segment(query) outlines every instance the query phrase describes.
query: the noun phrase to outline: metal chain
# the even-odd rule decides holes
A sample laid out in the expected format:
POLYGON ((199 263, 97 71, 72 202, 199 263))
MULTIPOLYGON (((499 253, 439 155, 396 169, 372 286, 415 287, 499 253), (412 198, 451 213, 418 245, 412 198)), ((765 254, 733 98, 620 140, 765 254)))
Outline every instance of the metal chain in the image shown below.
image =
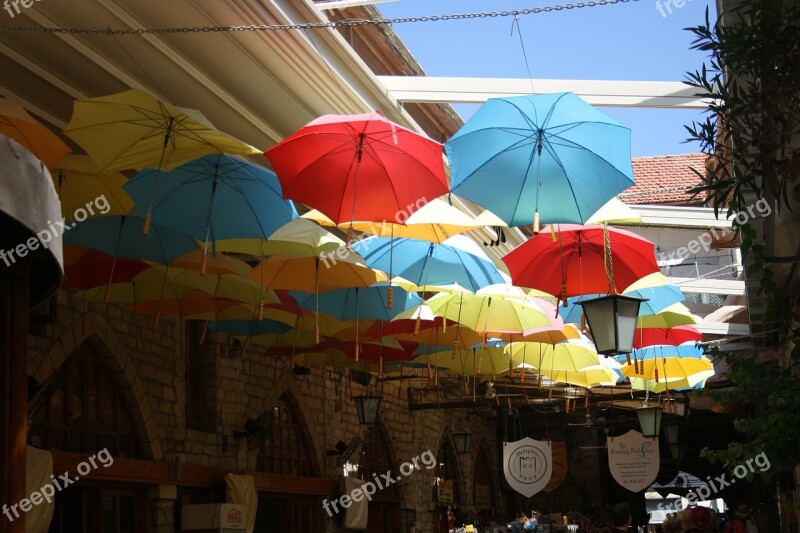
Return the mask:
POLYGON ((431 22, 502 17, 512 17, 566 10, 634 2, 640 0, 592 0, 588 1, 547 6, 518 10, 410 17, 383 19, 352 19, 337 21, 288 24, 196 27, 120 29, 40 27, 14 27, 0 26, 0 32, 35 33, 124 35, 228 32, 298 30, 319 29, 373 25, 387 25, 422 22, 431 22))

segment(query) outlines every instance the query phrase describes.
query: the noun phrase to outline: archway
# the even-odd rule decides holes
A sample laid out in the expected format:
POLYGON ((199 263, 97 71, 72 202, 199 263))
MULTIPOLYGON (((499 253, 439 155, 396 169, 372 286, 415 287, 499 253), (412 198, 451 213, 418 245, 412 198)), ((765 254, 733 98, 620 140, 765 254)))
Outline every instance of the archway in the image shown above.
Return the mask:
MULTIPOLYGON (((380 479, 388 473, 393 477, 398 476, 399 468, 385 427, 380 416, 377 423, 370 426, 366 433, 358 466, 358 477, 364 480, 380 479)), ((393 484, 384 487, 373 495, 368 507, 368 533, 392 533, 400 530, 401 524, 401 504, 402 496, 398 484, 393 484)))
POLYGON ((465 488, 451 434, 443 433, 436 457, 438 463, 434 473, 432 488, 432 501, 436 503, 435 514, 436 533, 449 531, 448 522, 448 507, 456 516, 457 524, 464 521, 466 517, 462 510, 467 503, 464 490, 465 488))

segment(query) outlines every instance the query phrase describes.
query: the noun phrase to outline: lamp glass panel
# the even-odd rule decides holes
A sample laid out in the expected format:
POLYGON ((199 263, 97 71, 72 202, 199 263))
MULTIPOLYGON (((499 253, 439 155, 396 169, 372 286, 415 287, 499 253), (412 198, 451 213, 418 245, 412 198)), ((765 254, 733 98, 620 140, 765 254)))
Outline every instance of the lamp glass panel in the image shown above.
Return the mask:
POLYGON ((646 407, 637 409, 637 413, 642 431, 643 437, 657 437, 659 434, 662 412, 661 407, 646 407))
POLYGON ((633 344, 638 316, 641 301, 625 298, 616 298, 617 342, 618 342, 617 353, 630 353, 633 348, 633 344))
POLYGON ((599 298, 601 299, 589 300, 582 302, 583 310, 587 320, 591 334, 597 349, 598 353, 616 353, 616 338, 614 314, 614 303, 612 299, 608 298, 599 298))

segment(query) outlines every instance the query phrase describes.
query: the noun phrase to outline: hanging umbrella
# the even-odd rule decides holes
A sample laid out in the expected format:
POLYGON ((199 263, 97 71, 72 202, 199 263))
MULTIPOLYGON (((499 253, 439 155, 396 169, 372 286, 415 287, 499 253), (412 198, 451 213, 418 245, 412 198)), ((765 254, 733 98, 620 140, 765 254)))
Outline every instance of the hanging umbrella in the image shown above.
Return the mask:
POLYGON ((626 377, 633 377, 658 382, 664 380, 668 382, 683 380, 702 372, 713 371, 713 364, 706 358, 682 358, 673 357, 669 358, 656 358, 640 361, 636 364, 626 364, 621 367, 621 374, 626 377))
POLYGON ((185 253, 198 249, 197 243, 188 235, 179 231, 159 225, 152 225, 150 235, 143 235, 144 220, 134 216, 105 216, 88 219, 76 225, 63 235, 64 244, 77 244, 97 249, 115 257, 137 258, 166 264, 185 253))
POLYGON ((384 273, 366 266, 357 254, 351 253, 346 258, 335 263, 325 263, 319 257, 299 256, 277 256, 269 257, 258 264, 247 274, 247 278, 272 289, 298 291, 309 293, 321 292, 356 287, 367 287, 378 282, 385 282, 388 278, 384 273))
POLYGON ((538 289, 563 300, 571 296, 600 293, 605 294, 616 292, 616 288, 626 287, 644 276, 659 270, 655 257, 654 246, 651 242, 631 232, 610 228, 606 231, 603 226, 582 226, 563 224, 553 228, 547 228, 507 254, 502 259, 509 269, 513 283, 518 286, 538 289), (609 260, 606 252, 609 248, 611 253, 609 260))
POLYGON ((282 183, 284 197, 294 199, 319 210, 336 223, 362 221, 398 220, 401 216, 407 216, 422 204, 447 192, 449 187, 445 174, 440 144, 390 121, 377 112, 358 115, 326 115, 316 119, 265 152, 282 183))
MULTIPOLYGON (((342 320, 374 319, 381 320, 390 320, 403 311, 423 302, 416 294, 406 292, 401 289, 397 289, 395 297, 395 305, 391 310, 387 306, 387 298, 388 286, 383 282, 370 287, 341 289, 326 292, 319 295, 319 310, 342 320)), ((314 309, 316 304, 315 294, 292 292, 292 296, 296 298, 299 306, 305 309, 314 309)))
MULTIPOLYGON (((469 215, 439 198, 433 198, 413 212, 409 216, 403 215, 400 220, 391 219, 376 221, 353 221, 352 229, 381 237, 417 239, 440 244, 451 237, 470 230, 479 229, 488 225, 495 225, 488 221, 488 215, 483 213, 475 217, 469 215)), ((301 216, 325 226, 338 227, 345 230, 349 227, 349 223, 336 224, 321 212, 317 210, 312 210, 301 216)))
POLYGON ((123 187, 137 203, 132 214, 143 216, 151 212, 155 223, 181 231, 203 241, 205 252, 214 239, 255 238, 265 239, 287 222, 297 217, 297 213, 292 203, 283 199, 279 183, 275 174, 265 168, 223 154, 213 154, 186 163, 166 173, 159 170, 145 169, 123 187), (156 184, 159 179, 163 179, 162 185, 156 191, 156 184))
POLYGON ((576 371, 588 367, 596 366, 601 364, 600 356, 589 346, 571 342, 564 342, 553 344, 530 342, 513 342, 506 347, 506 352, 518 363, 528 364, 541 371, 550 370, 563 370, 576 371))
POLYGON ((640 316, 637 320, 637 328, 669 328, 686 325, 696 324, 702 320, 700 318, 692 314, 690 310, 682 303, 675 303, 665 308, 653 315, 648 315, 640 316))
POLYGON ((218 131, 197 111, 172 106, 143 91, 133 89, 122 92, 89 99, 75 101, 72 118, 63 132, 84 148, 101 170, 119 170, 151 167, 163 171, 170 170, 196 158, 213 153, 242 154, 256 154, 260 151, 228 135, 218 131))
POLYGON ((322 256, 339 248, 345 246, 345 242, 329 231, 315 223, 304 218, 298 218, 288 222, 279 228, 266 239, 221 239, 216 241, 216 251, 242 253, 263 259, 267 256, 277 255, 322 256))
POLYGON ((461 294, 438 294, 426 301, 426 305, 437 315, 457 322, 475 331, 482 332, 500 332, 523 333, 534 328, 551 325, 551 321, 542 309, 530 301, 522 301, 494 296, 463 293, 461 294))
POLYGON ((52 168, 51 175, 62 205, 62 213, 68 222, 73 222, 75 211, 80 208, 86 209, 86 205, 98 210, 94 213, 86 213, 90 216, 109 215, 128 215, 135 204, 122 187, 128 181, 121 173, 110 171, 100 172, 89 156, 81 155, 67 154, 58 161, 52 168), (102 200, 98 205, 98 199, 102 200))
MULTIPOLYGON (((165 296, 155 300, 127 304, 125 309, 141 315, 162 316, 174 316, 186 319, 193 319, 198 316, 203 320, 211 320, 229 309, 243 304, 234 300, 217 298, 203 291, 186 288, 186 292, 177 297, 165 296)), ((253 306, 251 306, 250 317, 253 313, 253 306)))
POLYGON ((504 352, 502 347, 490 346, 476 346, 466 349, 459 349, 455 353, 451 350, 416 356, 411 361, 415 363, 424 363, 440 369, 446 369, 464 376, 496 375, 508 370, 510 357, 504 352))
POLYGON ((634 337, 634 348, 642 348, 655 345, 678 345, 692 341, 699 342, 703 340, 703 335, 693 326, 678 326, 670 328, 637 328, 634 337))
POLYGON ((211 256, 205 256, 202 250, 194 250, 178 257, 171 261, 169 266, 176 268, 184 268, 198 270, 198 272, 205 263, 206 272, 219 275, 226 274, 233 274, 244 275, 251 271, 252 267, 240 259, 222 254, 218 254, 211 256))
POLYGON ((136 275, 150 267, 148 263, 139 259, 116 258, 104 252, 83 246, 69 244, 64 246, 63 254, 64 258, 64 288, 79 289, 87 289, 111 283, 126 282, 131 281, 136 275), (112 266, 116 263, 115 267, 112 273, 112 266))
POLYGON ((417 285, 444 285, 454 283, 473 291, 490 284, 502 283, 503 280, 493 263, 481 252, 480 256, 469 252, 467 242, 475 244, 465 236, 456 236, 442 244, 412 239, 391 239, 376 237, 362 240, 353 244, 352 248, 363 256, 367 264, 372 268, 395 274, 417 285))
POLYGON ((49 129, 37 121, 16 101, 0 97, 0 134, 12 139, 27 149, 43 162, 48 168, 52 168, 64 155, 71 152, 70 148, 49 129))
POLYGON ((614 197, 605 204, 586 221, 585 224, 602 224, 604 223, 617 225, 618 224, 640 224, 642 221, 641 216, 636 213, 633 209, 619 199, 614 197))
POLYGON ((630 130, 596 109, 572 93, 555 93, 489 99, 444 145, 450 164, 453 191, 487 209, 513 227, 534 223, 534 233, 538 232, 540 215, 544 222, 584 223, 612 197, 634 184, 630 151, 630 130))
POLYGON ((270 320, 223 320, 225 321, 210 322, 206 325, 210 329, 219 332, 249 336, 253 336, 270 333, 287 333, 292 327, 280 321, 270 320))

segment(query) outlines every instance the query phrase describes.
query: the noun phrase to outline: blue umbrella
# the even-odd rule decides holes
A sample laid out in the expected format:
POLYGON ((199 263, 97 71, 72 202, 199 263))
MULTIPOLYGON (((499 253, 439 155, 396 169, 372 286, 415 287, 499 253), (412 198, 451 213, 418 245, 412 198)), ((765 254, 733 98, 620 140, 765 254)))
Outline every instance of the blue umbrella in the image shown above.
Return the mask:
POLYGON ((395 239, 387 238, 368 238, 352 244, 353 249, 363 257, 369 267, 391 273, 406 279, 417 285, 446 285, 456 283, 474 292, 485 286, 504 282, 494 264, 487 258, 480 257, 454 245, 459 243, 460 239, 456 236, 442 244, 406 238, 395 239))
MULTIPOLYGON (((630 354, 632 358, 640 361, 653 359, 668 358, 693 358, 698 359, 703 357, 704 349, 693 342, 677 345, 656 345, 634 350, 630 354)), ((622 364, 626 363, 628 358, 625 354, 615 356, 615 359, 622 364)))
POLYGON ((191 161, 166 173, 158 170, 145 169, 124 185, 124 190, 136 201, 132 214, 145 215, 152 200, 152 222, 177 229, 203 241, 207 251, 209 240, 243 238, 255 238, 266 239, 281 226, 298 216, 293 203, 283 199, 279 180, 273 172, 265 168, 227 155, 214 154, 191 161), (156 188, 159 179, 162 183, 156 188))
MULTIPOLYGON (((351 288, 335 290, 319 294, 319 305, 318 310, 329 314, 341 320, 375 319, 388 321, 401 312, 411 307, 422 304, 422 299, 414 293, 408 293, 402 289, 394 286, 394 305, 390 310, 387 306, 388 296, 388 284, 382 283, 364 288, 351 288)), ((298 292, 290 292, 301 308, 315 310, 317 296, 314 294, 298 292)))
POLYGON ((630 130, 593 107, 572 93, 553 93, 489 99, 445 145, 451 171, 452 191, 484 207, 512 226, 534 224, 534 231, 538 232, 539 217, 545 223, 584 223, 611 198, 634 184, 630 148, 630 130))
POLYGON ((148 235, 143 235, 144 219, 134 216, 102 216, 88 219, 77 224, 64 234, 64 243, 81 245, 102 251, 115 257, 135 258, 153 261, 163 264, 168 264, 174 259, 188 252, 198 249, 197 243, 188 234, 157 224, 153 224, 148 235))

